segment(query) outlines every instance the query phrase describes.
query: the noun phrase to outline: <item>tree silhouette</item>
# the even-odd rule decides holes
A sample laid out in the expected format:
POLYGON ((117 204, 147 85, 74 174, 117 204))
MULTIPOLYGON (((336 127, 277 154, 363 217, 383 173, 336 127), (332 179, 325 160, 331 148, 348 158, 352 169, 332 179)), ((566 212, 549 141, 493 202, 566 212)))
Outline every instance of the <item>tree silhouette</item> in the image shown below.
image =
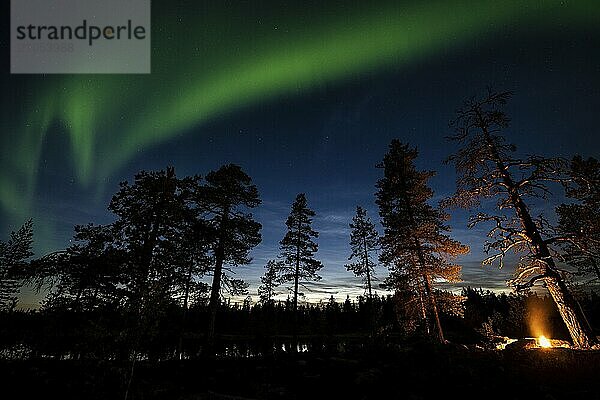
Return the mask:
POLYGON ((274 260, 269 260, 265 266, 265 271, 264 275, 260 277, 261 284, 258 289, 258 292, 261 303, 266 304, 273 304, 273 297, 278 294, 275 290, 278 284, 278 278, 277 274, 281 267, 282 262, 274 260))
POLYGON ((363 277, 369 300, 372 298, 372 281, 374 269, 376 264, 371 260, 371 253, 377 250, 379 241, 379 236, 372 221, 367 215, 366 210, 357 205, 356 214, 349 225, 351 229, 350 238, 351 254, 348 260, 357 259, 356 262, 346 265, 346 269, 353 272, 357 277, 363 277))
POLYGON ((213 273, 209 306, 209 318, 207 339, 210 347, 214 339, 216 315, 221 301, 221 292, 224 288, 233 294, 242 294, 247 293, 247 284, 241 280, 231 278, 226 272, 225 267, 244 265, 250 263, 249 251, 260 243, 261 239, 260 230, 262 225, 253 220, 252 215, 245 212, 245 208, 254 208, 261 203, 256 186, 252 184, 251 178, 237 165, 229 164, 207 174, 205 178, 206 183, 199 192, 197 199, 199 209, 204 210, 204 218, 212 230, 214 237, 212 251, 214 260, 213 273))
POLYGON ((212 230, 201 220, 194 220, 185 230, 185 235, 176 243, 177 259, 185 262, 177 265, 173 279, 176 284, 174 296, 180 300, 184 310, 186 310, 193 304, 201 299, 204 295, 208 293, 209 289, 207 284, 197 280, 207 274, 214 262, 214 257, 210 254, 211 236, 212 230))
POLYGON ((26 262, 33 254, 32 250, 33 232, 33 221, 29 220, 15 232, 11 232, 9 240, 5 242, 0 241, 0 309, 9 310, 13 310, 17 303, 17 295, 19 291, 20 284, 17 277, 23 273, 23 270, 26 266, 26 262))
POLYGON ((293 282, 293 301, 292 305, 294 314, 294 334, 296 334, 297 328, 297 322, 299 286, 303 285, 303 281, 318 281, 322 278, 318 275, 318 271, 323 267, 322 263, 314 258, 314 254, 318 251, 318 244, 311 239, 318 237, 318 232, 312 229, 312 218, 316 213, 308 207, 306 197, 304 193, 299 193, 292 205, 290 214, 286 220, 287 232, 284 237, 280 242, 281 256, 283 262, 279 268, 279 281, 282 283, 293 282))
MULTIPOLYGON (((397 140, 393 140, 383 161, 378 167, 383 169, 384 177, 377 182, 376 202, 378 206, 385 235, 381 239, 382 248, 380 260, 393 271, 387 283, 394 287, 394 279, 418 293, 421 300, 426 300, 429 312, 434 319, 438 340, 445 341, 435 297, 433 286, 436 279, 454 282, 459 280, 461 266, 450 263, 450 258, 468 252, 468 247, 452 239, 446 233, 451 229, 443 222, 448 219, 448 215, 428 204, 434 193, 428 186, 428 180, 435 174, 430 171, 417 171, 414 165, 418 152, 397 140)), ((426 308, 422 301, 422 309, 426 308)))
POLYGON ((112 198, 109 208, 118 218, 112 225, 114 248, 123 250, 127 257, 123 271, 124 285, 127 290, 129 305, 139 313, 144 312, 145 316, 151 316, 150 308, 162 307, 168 303, 176 282, 173 278, 177 273, 177 268, 186 261, 177 250, 177 246, 185 232, 186 205, 180 181, 175 174, 174 168, 170 167, 165 171, 151 172, 143 171, 137 174, 133 184, 122 182, 119 190, 112 198))
POLYGON ((581 275, 593 275, 596 281, 600 280, 600 162, 592 157, 587 160, 577 156, 572 159, 569 174, 570 179, 565 184, 567 196, 578 202, 567 204, 561 204, 556 210, 559 217, 558 234, 554 242, 561 243, 563 248, 562 259, 569 264, 575 266, 581 275))
POLYGON ((494 240, 486 244, 486 252, 493 252, 483 263, 490 264, 498 261, 501 268, 505 254, 511 250, 522 253, 522 257, 510 284, 520 289, 531 287, 538 281, 543 281, 554 300, 576 346, 583 348, 590 347, 596 340, 582 310, 568 288, 565 278, 555 263, 549 245, 552 241, 548 235, 547 222, 543 216, 536 218, 532 216, 525 199, 545 198, 549 191, 547 181, 562 181, 559 172, 563 170, 563 163, 561 159, 532 156, 522 159, 514 157, 515 146, 507 142, 500 132, 508 126, 509 120, 501 108, 511 96, 510 92, 497 93, 491 91, 481 100, 471 99, 465 102, 464 107, 457 112, 457 119, 453 122, 456 132, 450 139, 462 144, 457 153, 449 157, 448 162, 454 163, 458 175, 456 194, 445 203, 469 208, 478 206, 481 198, 498 198, 497 214, 480 213, 470 218, 469 228, 483 222, 493 223, 493 227, 489 234, 494 240), (514 210, 514 217, 505 216, 502 212, 509 209, 514 210))
POLYGON ((39 290, 42 285, 47 285, 48 295, 44 304, 44 308, 63 308, 81 311, 87 311, 104 305, 118 303, 124 295, 123 286, 126 261, 124 252, 114 247, 113 227, 109 225, 95 225, 75 226, 74 244, 65 250, 52 253, 32 262, 33 272, 39 290))
POLYGON ((174 168, 169 166, 166 171, 150 172, 142 171, 136 175, 133 183, 121 182, 119 191, 112 198, 108 208, 118 217, 112 225, 113 243, 114 248, 121 250, 124 257, 122 261, 122 285, 125 291, 127 309, 135 316, 127 334, 131 350, 131 368, 125 394, 126 399, 133 379, 135 365, 142 342, 151 342, 159 335, 159 319, 166 311, 171 302, 176 283, 175 278, 179 265, 186 262, 177 250, 178 244, 185 232, 185 219, 188 215, 185 195, 180 181, 176 176, 174 168))
POLYGON ((213 230, 202 215, 203 211, 197 207, 196 200, 201 189, 199 176, 182 178, 181 183, 186 204, 185 211, 187 215, 182 221, 182 235, 175 244, 176 259, 182 261, 176 266, 174 279, 176 288, 175 296, 180 300, 182 305, 181 324, 178 343, 178 354, 180 360, 183 356, 183 338, 190 306, 204 299, 210 289, 209 285, 199 279, 209 272, 214 262, 214 257, 210 251, 213 240, 213 230))

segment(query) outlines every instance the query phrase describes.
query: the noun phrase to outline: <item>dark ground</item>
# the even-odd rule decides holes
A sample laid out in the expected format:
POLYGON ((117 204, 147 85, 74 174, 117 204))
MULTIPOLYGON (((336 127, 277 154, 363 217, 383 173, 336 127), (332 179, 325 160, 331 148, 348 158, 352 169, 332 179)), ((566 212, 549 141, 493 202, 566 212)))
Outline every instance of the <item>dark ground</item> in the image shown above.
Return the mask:
MULTIPOLYGON (((270 359, 238 359, 169 361, 156 364, 139 362, 136 367, 129 399, 379 399, 478 398, 491 399, 600 399, 600 352, 563 349, 547 349, 488 351, 452 346, 439 347, 427 344, 415 344, 402 350, 370 351, 353 355, 333 356, 299 355, 295 357, 283 355, 270 359)), ((46 359, 46 360, 0 361, 0 382, 4 399, 124 399, 126 377, 131 365, 106 361, 66 361, 46 359)))

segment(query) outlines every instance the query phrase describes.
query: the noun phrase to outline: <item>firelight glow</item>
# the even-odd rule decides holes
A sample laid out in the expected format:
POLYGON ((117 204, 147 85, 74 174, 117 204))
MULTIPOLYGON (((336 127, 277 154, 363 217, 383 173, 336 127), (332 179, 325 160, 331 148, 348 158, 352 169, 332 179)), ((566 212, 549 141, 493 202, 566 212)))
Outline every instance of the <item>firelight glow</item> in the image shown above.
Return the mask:
POLYGON ((538 339, 538 345, 542 348, 548 348, 552 347, 550 340, 545 337, 544 335, 540 335, 538 339))

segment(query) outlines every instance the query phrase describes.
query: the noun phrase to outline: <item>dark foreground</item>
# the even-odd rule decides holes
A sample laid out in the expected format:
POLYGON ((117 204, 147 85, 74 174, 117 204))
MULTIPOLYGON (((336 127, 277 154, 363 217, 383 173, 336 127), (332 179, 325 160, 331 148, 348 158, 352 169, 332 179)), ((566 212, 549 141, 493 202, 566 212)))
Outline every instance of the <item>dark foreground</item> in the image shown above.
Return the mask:
MULTIPOLYGON (((407 347, 403 350, 375 351, 352 355, 334 356, 298 355, 293 357, 285 355, 270 359, 238 359, 170 361, 156 364, 137 363, 128 399, 382 399, 482 398, 490 399, 600 399, 600 351, 583 352, 566 349, 549 349, 486 351, 450 346, 440 347, 420 344, 407 347)), ((104 361, 27 360, 29 361, 0 361, 0 381, 3 399, 123 399, 130 365, 104 361)))

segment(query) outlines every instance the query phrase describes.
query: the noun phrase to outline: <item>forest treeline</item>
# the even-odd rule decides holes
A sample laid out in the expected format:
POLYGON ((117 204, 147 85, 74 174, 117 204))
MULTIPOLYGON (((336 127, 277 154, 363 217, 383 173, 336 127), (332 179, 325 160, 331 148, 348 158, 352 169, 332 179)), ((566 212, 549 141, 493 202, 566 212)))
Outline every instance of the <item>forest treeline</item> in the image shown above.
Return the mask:
MULTIPOLYGON (((595 159, 530 156, 518 158, 515 147, 503 135, 510 121, 502 109, 511 94, 490 92, 484 98, 466 100, 452 124, 456 132, 449 138, 459 149, 445 161, 456 166, 457 191, 439 204, 433 204, 434 193, 428 183, 434 171, 421 171, 414 166, 419 152, 408 144, 393 139, 380 164, 381 178, 374 184, 382 234, 360 204, 349 226, 349 272, 364 279, 365 296, 353 301, 310 306, 299 303, 305 283, 320 280, 323 264, 318 258, 318 232, 312 227, 314 213, 305 194, 299 192, 291 206, 278 252, 266 263, 261 281, 258 304, 228 305, 228 296, 248 294, 248 284, 235 276, 235 268, 251 263, 251 252, 261 241, 261 225, 251 213, 262 202, 257 188, 241 167, 230 163, 204 175, 178 177, 172 167, 159 171, 140 171, 131 182, 123 182, 107 208, 116 218, 109 224, 76 226, 71 247, 32 259, 33 224, 30 220, 0 245, 0 287, 2 343, 5 349, 26 349, 27 354, 74 355, 125 359, 179 357, 220 353, 227 337, 238 336, 235 346, 269 337, 261 353, 272 351, 275 336, 296 351, 300 344, 337 335, 357 334, 363 339, 427 336, 443 344, 449 340, 472 341, 495 335, 529 336, 527 306, 540 301, 551 318, 545 322, 553 335, 570 337, 575 347, 588 348, 597 345, 594 324, 598 302, 595 295, 581 292, 575 281, 600 279, 600 163, 595 159), (461 296, 440 289, 442 282, 460 282, 461 267, 456 260, 470 249, 453 237, 448 222, 450 211, 457 206, 470 210, 469 228, 479 224, 489 227, 484 264, 503 266, 507 253, 517 254, 515 274, 509 283, 518 294, 507 296, 466 289, 461 296), (47 293, 38 311, 17 311, 17 291, 25 284, 47 293), (547 201, 556 190, 564 190, 567 202, 555 205, 557 218, 532 213, 540 200, 547 201), (372 276, 377 264, 390 270, 382 286, 394 294, 383 298, 373 294, 372 276), (291 287, 287 302, 276 302, 274 296, 287 284, 291 287), (530 292, 537 283, 548 289, 548 297, 540 298, 530 292)), ((321 344, 311 343, 311 349, 323 348, 321 344)))
MULTIPOLYGON (((389 295, 369 298, 364 296, 339 302, 333 298, 316 304, 301 304, 295 316, 291 299, 267 304, 245 302, 232 304, 227 302, 221 304, 218 313, 220 335, 215 345, 217 354, 233 357, 258 357, 289 353, 294 342, 294 319, 298 318, 299 326, 297 334, 300 351, 334 355, 339 353, 359 351, 374 345, 397 345, 422 335, 423 327, 400 307, 396 297, 389 295)), ((118 310, 104 310, 76 311, 65 309, 30 310, 25 312, 3 312, 1 316, 3 322, 0 339, 1 357, 12 359, 35 359, 39 358, 129 360, 132 340, 139 340, 138 351, 146 359, 155 361, 184 358, 189 359, 201 357, 206 344, 204 333, 208 327, 209 308, 205 301, 189 307, 185 322, 181 317, 184 311, 181 305, 173 304, 156 317, 153 327, 138 334, 129 329, 137 323, 135 314, 125 314, 118 310)), ((569 339, 569 334, 551 298, 533 293, 498 293, 465 287, 460 294, 462 306, 457 314, 443 308, 440 317, 450 341, 494 349, 501 337, 532 337, 531 321, 541 319, 546 333, 551 332, 554 338, 569 339)), ((580 297, 581 305, 594 322, 600 320, 600 296, 593 292, 580 297)))

